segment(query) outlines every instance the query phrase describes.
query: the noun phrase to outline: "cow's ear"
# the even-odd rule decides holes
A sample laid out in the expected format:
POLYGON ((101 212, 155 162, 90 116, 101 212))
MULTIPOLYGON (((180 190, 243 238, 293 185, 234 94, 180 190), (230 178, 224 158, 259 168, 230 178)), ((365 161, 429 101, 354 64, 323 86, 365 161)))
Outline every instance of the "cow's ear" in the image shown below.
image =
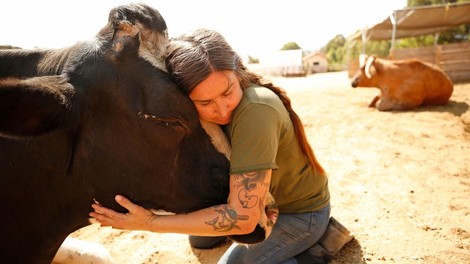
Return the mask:
POLYGON ((73 87, 66 79, 60 76, 42 76, 23 80, 14 78, 0 80, 0 134, 14 136, 33 136, 42 134, 70 125, 78 119, 78 114, 73 107, 72 100, 75 95, 73 87))
POLYGON ((111 48, 114 56, 118 57, 123 54, 132 53, 137 53, 139 48, 140 43, 139 38, 139 34, 140 30, 138 26, 133 24, 128 21, 121 20, 119 21, 114 21, 113 25, 114 27, 114 31, 111 48))

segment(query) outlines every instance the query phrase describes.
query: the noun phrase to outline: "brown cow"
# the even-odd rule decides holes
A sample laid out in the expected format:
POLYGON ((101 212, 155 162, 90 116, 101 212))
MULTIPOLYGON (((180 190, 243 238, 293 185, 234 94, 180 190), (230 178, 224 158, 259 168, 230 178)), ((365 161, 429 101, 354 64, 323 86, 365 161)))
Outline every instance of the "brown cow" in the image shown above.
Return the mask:
POLYGON ((360 87, 375 87, 380 89, 380 94, 375 97, 368 106, 375 107, 380 111, 403 110, 407 110, 426 105, 442 105, 447 103, 453 91, 453 84, 449 77, 440 69, 435 65, 417 59, 397 60, 389 60, 377 58, 374 56, 370 56, 365 59, 366 63, 362 66, 354 76, 351 84, 353 88, 360 87))

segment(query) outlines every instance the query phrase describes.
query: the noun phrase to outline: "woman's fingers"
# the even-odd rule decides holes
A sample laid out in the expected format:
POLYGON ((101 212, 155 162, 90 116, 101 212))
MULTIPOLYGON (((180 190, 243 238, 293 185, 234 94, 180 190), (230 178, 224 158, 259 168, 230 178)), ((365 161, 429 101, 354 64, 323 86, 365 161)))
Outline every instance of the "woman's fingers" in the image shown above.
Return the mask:
POLYGON ((128 199, 125 197, 121 195, 116 195, 115 198, 116 202, 128 210, 131 214, 136 211, 143 208, 133 203, 128 199))
POLYGON ((92 204, 93 211, 88 214, 94 218, 103 226, 111 226, 114 228, 122 229, 139 230, 146 230, 147 225, 155 215, 151 211, 131 202, 130 200, 125 197, 121 195, 116 195, 115 198, 116 202, 125 208, 130 212, 126 213, 120 213, 113 210, 105 207, 97 203, 92 204))
POLYGON ((114 217, 112 212, 108 212, 111 211, 113 211, 112 210, 105 208, 99 205, 93 204, 92 206, 94 210, 95 211, 90 212, 89 215, 89 216, 94 218, 95 219, 103 226, 108 226, 112 225, 114 217))
POLYGON ((92 207, 97 214, 108 217, 112 219, 116 217, 119 213, 118 213, 113 210, 102 206, 97 204, 92 204, 92 207))
POLYGON ((94 211, 90 212, 89 215, 99 222, 102 226, 110 226, 114 228, 122 229, 126 229, 125 223, 127 219, 125 219, 129 216, 126 214, 119 213, 113 210, 96 204, 92 204, 94 211))

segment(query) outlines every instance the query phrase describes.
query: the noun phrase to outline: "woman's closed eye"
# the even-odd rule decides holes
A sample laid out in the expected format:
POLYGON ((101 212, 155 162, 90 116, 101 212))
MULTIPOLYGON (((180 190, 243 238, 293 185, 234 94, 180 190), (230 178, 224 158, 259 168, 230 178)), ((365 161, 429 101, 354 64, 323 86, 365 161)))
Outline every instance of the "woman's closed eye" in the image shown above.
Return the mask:
POLYGON ((232 95, 233 93, 231 88, 230 90, 228 90, 224 93, 218 97, 212 100, 200 101, 194 102, 197 104, 204 107, 207 107, 213 104, 217 100, 230 98, 232 95))
POLYGON ((230 97, 233 93, 232 89, 228 90, 227 92, 222 95, 222 97, 226 97, 224 98, 230 97))
POLYGON ((213 103, 213 101, 211 100, 207 101, 200 101, 196 102, 196 104, 201 106, 206 107, 213 103))

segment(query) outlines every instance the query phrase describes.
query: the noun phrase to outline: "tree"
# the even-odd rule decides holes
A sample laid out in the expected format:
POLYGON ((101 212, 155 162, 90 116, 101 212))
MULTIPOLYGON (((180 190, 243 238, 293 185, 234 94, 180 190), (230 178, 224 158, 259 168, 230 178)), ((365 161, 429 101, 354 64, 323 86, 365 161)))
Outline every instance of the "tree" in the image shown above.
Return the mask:
POLYGON ((301 47, 295 42, 289 42, 285 44, 284 45, 280 50, 294 50, 301 49, 301 47))
POLYGON ((251 56, 248 56, 248 64, 257 64, 259 63, 259 59, 251 56))
POLYGON ((446 3, 467 2, 464 0, 407 0, 407 6, 410 7, 420 6, 429 5, 434 5, 446 3))
POLYGON ((320 50, 326 55, 328 62, 328 71, 334 71, 343 70, 343 66, 345 63, 346 46, 345 47, 346 40, 344 36, 340 34, 339 34, 329 41, 326 46, 325 46, 320 50))

